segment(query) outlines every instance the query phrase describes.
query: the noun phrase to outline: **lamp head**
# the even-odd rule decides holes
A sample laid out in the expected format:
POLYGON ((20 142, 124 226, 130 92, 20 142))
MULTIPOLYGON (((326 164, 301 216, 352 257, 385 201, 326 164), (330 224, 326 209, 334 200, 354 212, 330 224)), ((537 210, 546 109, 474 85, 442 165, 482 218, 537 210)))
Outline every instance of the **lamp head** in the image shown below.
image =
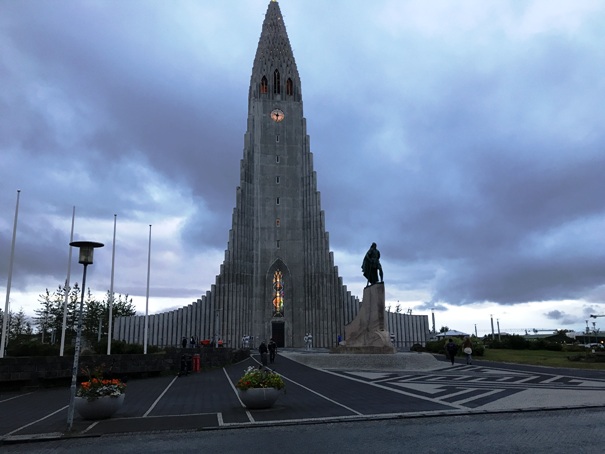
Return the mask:
POLYGON ((99 248, 104 246, 104 244, 96 242, 86 241, 76 241, 70 243, 70 246, 79 247, 79 263, 84 265, 88 265, 93 263, 93 254, 95 248, 99 248))

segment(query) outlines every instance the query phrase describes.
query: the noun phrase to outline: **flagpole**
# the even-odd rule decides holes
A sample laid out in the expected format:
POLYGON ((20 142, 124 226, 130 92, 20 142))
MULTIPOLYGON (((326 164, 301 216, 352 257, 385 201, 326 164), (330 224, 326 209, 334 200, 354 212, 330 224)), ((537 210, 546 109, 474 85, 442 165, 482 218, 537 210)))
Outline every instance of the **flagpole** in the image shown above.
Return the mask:
POLYGON ((149 225, 149 236, 148 259, 147 279, 146 302, 145 318, 144 323, 145 323, 144 330, 144 354, 147 354, 148 334, 148 314, 149 298, 150 276, 150 267, 151 245, 151 229, 152 225, 149 225))
POLYGON ((110 287, 108 319, 108 332, 107 351, 107 355, 111 355, 112 328, 113 317, 112 313, 114 297, 114 280, 115 258, 115 244, 116 236, 117 214, 114 214, 114 229, 113 234, 112 257, 111 276, 110 287))
POLYGON ((8 329, 9 307, 10 292, 11 288, 13 266, 15 245, 16 241, 16 235, 19 204, 20 194, 20 190, 17 190, 17 199, 14 219, 14 223, 12 241, 9 266, 6 297, 2 328, 2 334, 0 344, 0 358, 3 358, 5 354, 5 349, 8 329))
MULTIPOLYGON (((62 331, 60 349, 60 356, 64 356, 64 351, 66 332, 67 312, 68 300, 70 288, 71 260, 72 262, 72 246, 69 246, 68 261, 67 271, 67 275, 64 288, 65 295, 64 299, 63 312, 62 331)), ((75 217, 75 206, 73 206, 72 214, 72 218, 70 238, 70 243, 73 242, 74 227, 75 217)))

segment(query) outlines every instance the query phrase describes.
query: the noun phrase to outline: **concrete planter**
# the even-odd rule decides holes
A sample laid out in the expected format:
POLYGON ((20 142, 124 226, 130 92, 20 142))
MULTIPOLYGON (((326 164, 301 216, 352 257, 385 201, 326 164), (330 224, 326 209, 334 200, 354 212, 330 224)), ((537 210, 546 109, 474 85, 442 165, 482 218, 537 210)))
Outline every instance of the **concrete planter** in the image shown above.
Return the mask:
POLYGON ((122 394, 118 397, 106 396, 100 397, 91 401, 84 397, 75 397, 75 409, 82 418, 88 420, 97 420, 110 418, 114 414, 121 408, 125 398, 125 394, 122 394))
POLYGON ((264 409, 272 407, 279 397, 280 393, 280 390, 273 388, 249 388, 251 389, 244 390, 238 389, 238 395, 243 404, 249 409, 264 409))

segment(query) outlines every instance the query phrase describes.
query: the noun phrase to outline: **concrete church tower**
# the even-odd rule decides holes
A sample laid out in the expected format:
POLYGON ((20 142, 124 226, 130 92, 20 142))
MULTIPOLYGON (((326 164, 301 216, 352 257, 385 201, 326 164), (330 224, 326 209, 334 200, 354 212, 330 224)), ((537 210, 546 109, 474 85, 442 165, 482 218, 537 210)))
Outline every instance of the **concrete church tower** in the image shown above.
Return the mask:
MULTIPOLYGON (((359 311, 360 301, 344 287, 330 249, 316 179, 303 110, 301 82, 278 3, 271 0, 266 14, 252 70, 249 93, 249 107, 240 178, 224 262, 210 290, 194 303, 180 309, 148 316, 148 345, 179 346, 183 338, 194 337, 196 341, 220 338, 227 347, 242 347, 244 336, 253 336, 251 347, 256 348, 261 341, 273 337, 280 347, 303 347, 306 333, 313 335, 312 347, 334 347, 339 335, 344 336, 344 328, 359 311)), ((407 347, 424 341, 428 332, 428 317, 387 313, 387 324, 398 345, 407 347)), ((131 343, 144 343, 145 316, 116 318, 113 338, 131 343)))
POLYGON ((219 304, 223 309, 223 337, 237 339, 245 334, 254 336, 255 342, 272 337, 282 346, 303 346, 305 333, 312 333, 314 346, 322 347, 335 346, 338 334, 344 334, 345 312, 357 312, 358 300, 347 291, 338 275, 329 246, 316 180, 303 111, 301 82, 278 2, 272 1, 268 7, 253 65, 249 94, 248 120, 244 143, 244 154, 241 164, 241 177, 225 261, 216 282, 217 292, 233 292, 219 304))

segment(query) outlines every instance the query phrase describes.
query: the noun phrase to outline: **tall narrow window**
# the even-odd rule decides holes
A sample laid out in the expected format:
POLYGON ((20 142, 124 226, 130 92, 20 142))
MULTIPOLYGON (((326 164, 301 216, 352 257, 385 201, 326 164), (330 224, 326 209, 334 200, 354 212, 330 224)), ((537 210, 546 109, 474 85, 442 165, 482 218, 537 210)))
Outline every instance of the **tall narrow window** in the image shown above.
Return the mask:
POLYGON ((266 77, 264 75, 261 80, 260 89, 260 93, 265 94, 268 92, 268 82, 266 77))
POLYGON ((276 176, 276 184, 279 184, 280 182, 280 176, 276 176))
POLYGON ((276 220, 276 227, 280 227, 280 220, 278 217, 276 220))
POLYGON ((280 203, 280 199, 278 196, 276 199, 276 205, 279 205, 280 203))
POLYGON ((276 142, 279 143, 279 135, 276 135, 276 142))
POLYGON ((273 88, 273 92, 277 94, 281 93, 280 80, 280 75, 278 70, 276 69, 274 72, 273 88))
POLYGON ((275 270, 273 278, 273 298, 272 302, 273 306, 273 317, 284 317, 284 288, 283 275, 281 270, 275 270))
POLYGON ((280 156, 278 155, 276 155, 276 163, 279 163, 280 161, 280 156))
POLYGON ((277 240, 276 243, 276 248, 279 249, 280 247, 280 240, 277 240))
POLYGON ((293 94, 293 83, 291 79, 289 78, 288 77, 286 84, 286 93, 288 96, 292 96, 293 94))

